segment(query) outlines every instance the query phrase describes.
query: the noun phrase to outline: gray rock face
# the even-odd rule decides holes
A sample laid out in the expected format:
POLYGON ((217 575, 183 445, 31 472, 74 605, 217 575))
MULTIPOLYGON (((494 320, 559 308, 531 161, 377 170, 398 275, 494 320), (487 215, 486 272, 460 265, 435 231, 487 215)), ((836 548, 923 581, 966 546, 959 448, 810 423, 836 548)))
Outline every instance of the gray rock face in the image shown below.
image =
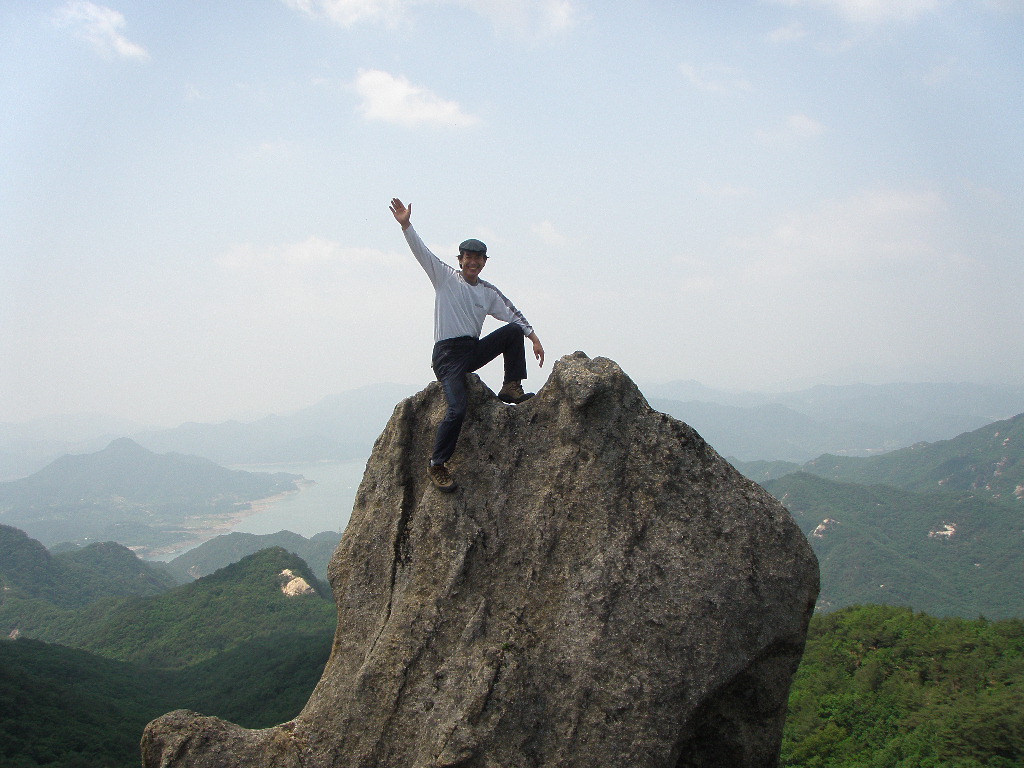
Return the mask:
POLYGON ((439 493, 424 475, 435 428, 446 406, 437 383, 399 404, 372 452, 347 529, 331 563, 330 579, 339 608, 339 623, 331 658, 304 711, 290 724, 257 732, 180 710, 153 721, 142 738, 145 767, 274 766, 278 768, 454 768, 772 766, 777 763, 789 684, 801 655, 818 588, 818 564, 807 542, 783 506, 732 468, 687 425, 653 410, 615 362, 578 353, 559 360, 539 395, 519 406, 505 406, 473 375, 469 415, 451 466, 462 488, 452 494, 439 493))

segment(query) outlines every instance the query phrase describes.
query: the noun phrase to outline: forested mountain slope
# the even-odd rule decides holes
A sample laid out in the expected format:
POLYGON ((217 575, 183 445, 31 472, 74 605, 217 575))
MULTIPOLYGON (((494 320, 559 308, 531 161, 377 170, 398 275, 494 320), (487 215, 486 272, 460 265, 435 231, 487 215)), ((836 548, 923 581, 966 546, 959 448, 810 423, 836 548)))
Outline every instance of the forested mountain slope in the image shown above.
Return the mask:
POLYGON ((8 599, 0 607, 0 637, 15 632, 23 636, 88 650, 112 659, 135 662, 159 668, 177 668, 202 661, 253 639, 283 633, 299 635, 319 633, 333 629, 336 622, 335 606, 302 559, 277 547, 259 552, 197 581, 150 597, 110 598, 98 600, 80 609, 64 610, 46 600, 8 599), (306 593, 289 594, 283 587, 297 576, 312 588, 306 593))
POLYGON ((804 465, 803 471, 830 479, 865 484, 885 484, 909 490, 924 492, 946 491, 959 492, 968 491, 993 500, 1017 502, 1024 508, 1024 412, 1010 419, 993 423, 951 439, 932 443, 921 443, 879 456, 860 458, 824 455, 804 465))
POLYGON ((970 494, 941 493, 919 494, 887 486, 840 483, 801 472, 764 483, 764 487, 786 505, 808 537, 819 560, 821 579, 818 610, 829 610, 864 602, 909 606, 941 616, 1007 618, 1024 616, 1024 533, 1019 512, 1010 506, 970 494))
POLYGON ((271 534, 257 534, 234 532, 215 537, 171 560, 167 565, 168 570, 181 580, 186 581, 207 575, 260 550, 272 547, 281 547, 301 557, 310 567, 321 581, 326 582, 328 565, 333 552, 341 538, 341 534, 333 531, 321 532, 309 538, 286 530, 271 534))
POLYGON ((16 598, 30 599, 37 598, 64 609, 81 607, 99 598, 135 595, 156 595, 176 585, 178 581, 163 568, 142 561, 129 549, 113 542, 104 542, 54 553, 49 552, 42 544, 16 528, 0 524, 0 604, 16 598))
POLYGON ((781 763, 786 768, 1016 768, 1024 764, 1024 624, 1019 620, 996 622, 933 617, 898 607, 858 606, 812 619, 804 656, 791 689, 781 763))

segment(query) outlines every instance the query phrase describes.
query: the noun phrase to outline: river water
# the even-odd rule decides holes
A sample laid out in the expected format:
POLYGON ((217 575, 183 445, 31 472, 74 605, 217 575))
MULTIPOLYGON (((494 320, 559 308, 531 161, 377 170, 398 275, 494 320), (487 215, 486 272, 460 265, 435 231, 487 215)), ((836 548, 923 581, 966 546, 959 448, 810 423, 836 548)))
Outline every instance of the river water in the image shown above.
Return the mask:
POLYGON ((303 476, 313 483, 301 485, 299 491, 262 505, 260 510, 244 518, 230 530, 256 534, 266 534, 288 530, 308 538, 320 532, 329 531, 343 532, 348 522, 367 459, 363 458, 358 460, 248 465, 235 465, 230 468, 256 472, 286 472, 303 476))

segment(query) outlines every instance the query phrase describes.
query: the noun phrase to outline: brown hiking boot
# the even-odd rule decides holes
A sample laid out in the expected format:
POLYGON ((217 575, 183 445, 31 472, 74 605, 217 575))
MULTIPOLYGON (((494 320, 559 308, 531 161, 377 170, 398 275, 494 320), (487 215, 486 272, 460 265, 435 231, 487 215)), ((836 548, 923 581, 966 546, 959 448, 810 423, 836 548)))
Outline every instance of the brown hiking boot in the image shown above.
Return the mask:
POLYGON ((457 487, 456 482, 447 468, 444 464, 436 465, 428 464, 427 474, 429 478, 436 487, 443 492, 448 493, 455 491, 457 487))
POLYGON ((519 404, 533 397, 535 393, 525 393, 523 389, 520 381, 511 381, 503 384, 503 385, 497 396, 501 401, 511 404, 519 404))

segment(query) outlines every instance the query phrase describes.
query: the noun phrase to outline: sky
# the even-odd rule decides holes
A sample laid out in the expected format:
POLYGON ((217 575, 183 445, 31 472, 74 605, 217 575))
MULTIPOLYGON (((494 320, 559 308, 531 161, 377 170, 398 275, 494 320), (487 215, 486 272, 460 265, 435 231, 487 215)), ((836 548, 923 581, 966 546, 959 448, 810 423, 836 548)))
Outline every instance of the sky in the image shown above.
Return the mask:
MULTIPOLYGON (((473 236, 487 243, 491 257, 483 276, 501 288, 535 326, 548 354, 543 370, 532 363, 528 389, 540 387, 556 359, 577 350, 614 359, 637 383, 694 379, 714 388, 768 390, 820 384, 955 381, 1024 384, 1024 0, 672 0, 263 0, 157 3, 138 0, 0 0, 0 422, 21 422, 53 414, 102 413, 156 426, 289 412, 340 392, 385 381, 422 386, 431 381, 432 291, 387 207, 394 195, 412 204, 412 223, 433 251, 453 264, 459 241, 473 236)), ((494 363, 482 375, 496 391, 502 374, 494 363)))

